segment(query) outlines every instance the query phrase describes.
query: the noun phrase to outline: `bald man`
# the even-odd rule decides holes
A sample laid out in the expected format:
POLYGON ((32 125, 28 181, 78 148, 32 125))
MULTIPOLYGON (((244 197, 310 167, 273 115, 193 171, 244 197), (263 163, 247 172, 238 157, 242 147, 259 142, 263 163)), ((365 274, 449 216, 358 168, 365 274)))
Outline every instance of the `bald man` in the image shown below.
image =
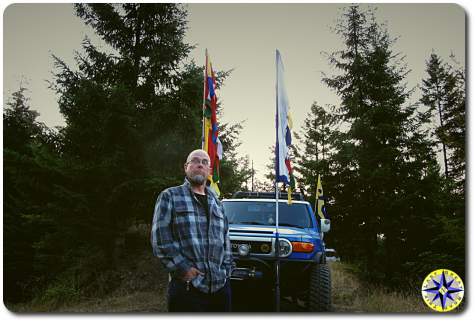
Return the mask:
POLYGON ((232 258, 228 227, 228 221, 224 213, 224 209, 214 192, 207 187, 206 183, 210 170, 210 159, 205 150, 193 150, 187 157, 184 169, 186 175, 185 182, 180 186, 168 188, 160 193, 156 202, 152 224, 151 241, 154 255, 160 258, 161 262, 170 274, 170 279, 168 287, 168 311, 173 312, 222 312, 231 311, 231 291, 229 279, 234 262, 232 258))

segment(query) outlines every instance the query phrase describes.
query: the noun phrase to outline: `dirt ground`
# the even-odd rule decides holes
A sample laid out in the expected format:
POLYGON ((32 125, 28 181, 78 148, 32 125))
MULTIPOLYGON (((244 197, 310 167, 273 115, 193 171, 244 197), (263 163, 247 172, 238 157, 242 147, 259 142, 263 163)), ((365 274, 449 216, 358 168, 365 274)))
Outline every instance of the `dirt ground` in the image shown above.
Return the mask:
MULTIPOLYGON (((79 303, 66 305, 46 311, 60 313, 152 313, 167 312, 166 300, 168 276, 157 259, 151 256, 148 252, 134 258, 134 264, 122 268, 120 272, 121 283, 119 288, 107 297, 96 299, 82 299, 79 303)), ((425 305, 419 295, 386 291, 381 289, 371 289, 356 278, 345 263, 330 263, 332 282, 332 313, 362 313, 369 312, 390 313, 403 312, 407 313, 426 312, 432 312, 425 305)), ((236 286, 233 290, 233 306, 235 312, 274 312, 274 295, 269 292, 258 296, 259 303, 247 303, 248 294, 240 292, 236 286)), ((281 312, 307 312, 302 301, 293 301, 287 297, 281 299, 281 312)), ((21 312, 35 312, 42 311, 30 306, 16 308, 21 312)))

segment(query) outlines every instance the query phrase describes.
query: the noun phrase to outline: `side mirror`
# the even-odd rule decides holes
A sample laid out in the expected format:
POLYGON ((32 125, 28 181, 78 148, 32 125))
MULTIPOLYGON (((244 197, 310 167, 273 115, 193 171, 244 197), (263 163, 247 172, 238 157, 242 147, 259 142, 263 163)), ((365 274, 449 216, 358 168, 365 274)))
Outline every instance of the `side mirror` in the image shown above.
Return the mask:
POLYGON ((321 233, 326 233, 330 231, 331 223, 329 219, 321 219, 320 221, 321 233))

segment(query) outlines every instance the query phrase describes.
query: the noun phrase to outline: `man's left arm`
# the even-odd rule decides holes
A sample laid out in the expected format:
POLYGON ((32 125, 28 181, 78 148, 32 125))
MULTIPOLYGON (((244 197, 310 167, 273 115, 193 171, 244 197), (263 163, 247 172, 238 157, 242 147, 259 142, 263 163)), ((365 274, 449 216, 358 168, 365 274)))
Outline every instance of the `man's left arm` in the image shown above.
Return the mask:
POLYGON ((224 259, 224 264, 226 269, 227 277, 230 277, 231 275, 232 270, 236 265, 233 259, 231 248, 231 243, 229 233, 229 225, 228 220, 226 216, 224 216, 225 221, 224 228, 224 252, 225 250, 224 259))

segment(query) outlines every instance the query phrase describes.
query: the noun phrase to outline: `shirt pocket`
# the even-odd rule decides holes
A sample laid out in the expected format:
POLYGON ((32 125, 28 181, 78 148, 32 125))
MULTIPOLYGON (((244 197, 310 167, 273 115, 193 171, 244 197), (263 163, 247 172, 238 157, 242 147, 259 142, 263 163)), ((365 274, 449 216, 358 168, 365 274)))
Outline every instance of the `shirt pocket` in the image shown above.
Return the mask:
POLYGON ((213 218, 212 224, 212 228, 214 237, 219 239, 220 240, 224 240, 225 215, 224 214, 221 209, 221 208, 216 205, 211 206, 212 220, 213 218))
POLYGON ((181 243, 192 238, 195 234, 196 228, 196 217, 195 212, 191 209, 185 206, 175 207, 175 218, 174 222, 175 230, 177 233, 181 243))
POLYGON ((225 222, 224 221, 224 216, 225 216, 220 207, 214 204, 213 204, 211 208, 211 211, 214 216, 214 219, 225 222))

